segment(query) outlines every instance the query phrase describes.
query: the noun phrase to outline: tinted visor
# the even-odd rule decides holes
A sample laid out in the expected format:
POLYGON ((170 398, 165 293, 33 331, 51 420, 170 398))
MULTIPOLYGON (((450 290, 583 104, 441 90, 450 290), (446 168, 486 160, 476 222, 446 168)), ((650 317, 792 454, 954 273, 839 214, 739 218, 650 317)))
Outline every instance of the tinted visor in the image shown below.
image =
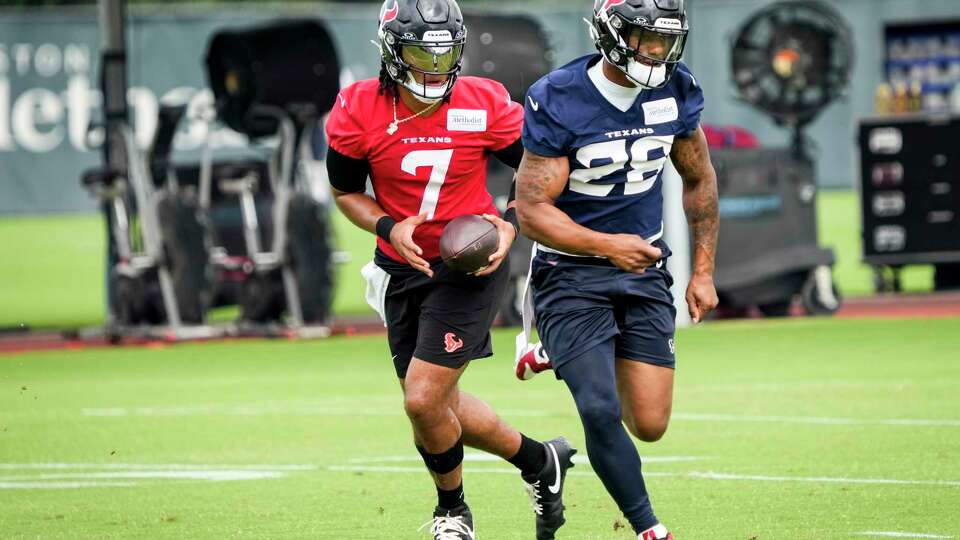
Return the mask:
POLYGON ((622 38, 630 50, 634 51, 637 60, 649 63, 674 63, 680 60, 684 47, 686 31, 682 30, 672 30, 654 29, 648 26, 624 25, 624 29, 620 33, 622 38))
POLYGON ((403 62, 415 70, 423 73, 434 74, 449 74, 457 70, 462 56, 463 48, 463 43, 451 43, 438 43, 434 45, 402 45, 401 50, 403 62))

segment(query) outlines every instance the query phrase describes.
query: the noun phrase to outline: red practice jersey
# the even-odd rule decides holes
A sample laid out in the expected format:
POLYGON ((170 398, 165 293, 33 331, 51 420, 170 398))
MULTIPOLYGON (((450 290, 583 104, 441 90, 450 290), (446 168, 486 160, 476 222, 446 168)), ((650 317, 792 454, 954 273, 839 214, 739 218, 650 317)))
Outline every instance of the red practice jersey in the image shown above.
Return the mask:
MULTIPOLYGON (((377 79, 360 81, 342 90, 326 124, 326 132, 330 147, 349 158, 368 160, 372 184, 376 199, 385 212, 398 221, 425 213, 429 220, 416 228, 413 238, 427 260, 440 259, 439 239, 446 224, 454 218, 468 214, 498 213, 486 185, 487 160, 491 153, 505 148, 521 137, 523 106, 512 101, 503 85, 488 79, 464 76, 457 79, 449 100, 428 116, 414 118, 399 124, 394 134, 388 134, 388 128, 394 119, 393 97, 390 93, 379 94, 377 79)), ((395 261, 406 262, 388 243, 378 238, 378 247, 395 261)), ((404 119, 414 114, 398 99, 395 118, 404 119)))

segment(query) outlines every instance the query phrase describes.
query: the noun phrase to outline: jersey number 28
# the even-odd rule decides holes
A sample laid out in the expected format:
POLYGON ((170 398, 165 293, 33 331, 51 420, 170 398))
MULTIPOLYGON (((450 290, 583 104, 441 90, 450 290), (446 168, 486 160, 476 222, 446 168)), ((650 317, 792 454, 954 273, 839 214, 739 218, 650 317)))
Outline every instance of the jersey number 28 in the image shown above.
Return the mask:
POLYGON ((647 137, 636 139, 630 147, 630 154, 627 153, 627 140, 623 139, 590 144, 582 147, 577 151, 576 160, 586 168, 571 171, 569 185, 571 191, 593 196, 607 196, 613 189, 615 184, 600 184, 591 182, 622 171, 629 161, 632 169, 626 172, 625 195, 633 195, 643 193, 652 188, 667 159, 675 137, 672 135, 659 137, 647 137), (612 160, 609 164, 591 167, 592 163, 601 160, 612 160))

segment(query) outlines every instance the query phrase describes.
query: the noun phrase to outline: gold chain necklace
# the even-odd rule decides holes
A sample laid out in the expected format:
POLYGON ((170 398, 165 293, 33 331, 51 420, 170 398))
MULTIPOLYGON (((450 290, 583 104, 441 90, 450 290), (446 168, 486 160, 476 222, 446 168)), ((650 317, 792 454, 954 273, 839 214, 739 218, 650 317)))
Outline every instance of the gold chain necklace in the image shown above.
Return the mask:
POLYGON ((399 125, 422 115, 430 111, 438 104, 443 101, 438 101, 431 104, 429 106, 417 113, 402 119, 398 120, 397 115, 397 102, 400 98, 396 96, 393 102, 393 120, 389 125, 386 131, 389 135, 393 135, 398 129, 399 125))

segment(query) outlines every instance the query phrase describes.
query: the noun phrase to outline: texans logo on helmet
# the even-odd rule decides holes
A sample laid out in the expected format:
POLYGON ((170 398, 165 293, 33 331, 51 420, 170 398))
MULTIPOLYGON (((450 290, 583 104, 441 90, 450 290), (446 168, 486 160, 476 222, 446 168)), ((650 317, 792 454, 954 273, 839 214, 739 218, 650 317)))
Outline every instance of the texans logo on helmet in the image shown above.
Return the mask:
POLYGON ((447 332, 444 337, 445 343, 445 349, 447 353, 452 353, 458 350, 464 346, 464 343, 462 339, 458 339, 456 335, 451 332, 447 332))
POLYGON ((380 25, 382 29, 387 23, 392 21, 396 19, 398 15, 399 9, 398 3, 394 0, 392 8, 385 8, 383 13, 381 17, 381 23, 380 25))
POLYGON ((608 11, 610 8, 626 3, 627 0, 606 0, 600 11, 602 13, 608 11))

